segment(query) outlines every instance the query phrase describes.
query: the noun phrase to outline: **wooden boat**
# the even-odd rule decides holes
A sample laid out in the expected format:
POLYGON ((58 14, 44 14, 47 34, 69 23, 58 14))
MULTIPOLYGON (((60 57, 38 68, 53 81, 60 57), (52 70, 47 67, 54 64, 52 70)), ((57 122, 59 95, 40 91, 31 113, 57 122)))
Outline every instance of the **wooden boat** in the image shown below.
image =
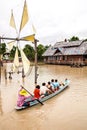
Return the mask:
POLYGON ((40 103, 40 102, 43 102, 57 95, 63 91, 69 86, 69 82, 66 84, 65 85, 61 85, 58 91, 55 91, 54 93, 51 94, 40 99, 39 99, 40 102, 38 102, 38 100, 32 98, 32 95, 31 98, 27 99, 26 102, 29 102, 29 106, 21 106, 21 107, 15 106, 15 108, 16 110, 23 110, 23 109, 31 107, 40 103), (33 100, 32 100, 33 99, 33 100))

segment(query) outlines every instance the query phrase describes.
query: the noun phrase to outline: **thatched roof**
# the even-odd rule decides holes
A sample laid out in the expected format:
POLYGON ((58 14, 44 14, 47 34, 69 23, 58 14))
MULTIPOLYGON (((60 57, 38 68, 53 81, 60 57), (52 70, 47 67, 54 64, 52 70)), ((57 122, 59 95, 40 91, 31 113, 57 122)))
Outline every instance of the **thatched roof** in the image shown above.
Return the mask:
POLYGON ((66 42, 58 42, 53 46, 47 49, 43 55, 44 56, 52 56, 55 55, 53 56, 60 55, 83 55, 87 54, 87 41, 84 41, 80 40, 80 41, 66 42), (56 52, 58 53, 55 53, 56 52))

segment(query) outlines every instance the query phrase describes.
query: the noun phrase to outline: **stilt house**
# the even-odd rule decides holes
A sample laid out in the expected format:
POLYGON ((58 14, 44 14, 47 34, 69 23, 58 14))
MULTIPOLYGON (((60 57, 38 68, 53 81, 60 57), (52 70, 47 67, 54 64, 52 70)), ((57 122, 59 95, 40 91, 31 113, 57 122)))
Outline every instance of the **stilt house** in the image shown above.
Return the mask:
POLYGON ((45 52, 43 55, 44 59, 44 62, 48 64, 56 64, 67 65, 76 66, 80 66, 87 65, 87 41, 85 40, 81 40, 77 41, 71 41, 73 42, 66 41, 58 42, 53 45, 55 46, 50 46, 45 52))

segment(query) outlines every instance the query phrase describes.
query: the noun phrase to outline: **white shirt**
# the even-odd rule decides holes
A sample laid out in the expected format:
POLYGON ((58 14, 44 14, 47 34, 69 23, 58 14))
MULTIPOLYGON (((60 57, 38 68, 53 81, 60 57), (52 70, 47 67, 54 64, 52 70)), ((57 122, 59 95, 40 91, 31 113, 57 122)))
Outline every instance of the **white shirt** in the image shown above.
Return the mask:
POLYGON ((41 86, 40 89, 40 94, 45 94, 47 90, 50 90, 45 86, 41 86))

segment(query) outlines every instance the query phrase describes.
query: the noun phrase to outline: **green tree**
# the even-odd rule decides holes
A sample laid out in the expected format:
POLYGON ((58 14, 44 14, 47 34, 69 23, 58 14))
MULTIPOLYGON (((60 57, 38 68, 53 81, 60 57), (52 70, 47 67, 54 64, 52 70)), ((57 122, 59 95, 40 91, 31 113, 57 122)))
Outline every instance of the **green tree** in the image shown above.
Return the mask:
POLYGON ((69 41, 76 41, 80 39, 76 36, 73 36, 72 39, 71 37, 69 41))
POLYGON ((13 59, 15 55, 16 47, 14 45, 12 49, 10 52, 10 58, 13 59))
POLYGON ((44 46, 41 44, 39 44, 37 48, 37 53, 38 61, 42 61, 43 59, 42 55, 46 50, 48 47, 49 46, 44 46))
POLYGON ((0 54, 4 54, 6 51, 6 44, 5 43, 1 43, 0 46, 0 54))
POLYGON ((33 61, 34 60, 34 56, 35 52, 32 46, 31 46, 27 44, 26 44, 23 50, 28 59, 33 61))
MULTIPOLYGON (((23 50, 25 54, 29 60, 34 61, 35 57, 35 51, 33 47, 28 44, 26 44, 23 49, 23 50)), ((38 61, 42 61, 43 59, 42 54, 50 47, 46 45, 47 46, 43 46, 42 44, 39 44, 37 48, 37 53, 38 61)), ((16 48, 14 45, 10 53, 10 58, 13 59, 15 55, 16 48)), ((20 55, 20 51, 18 50, 19 55, 18 53, 19 57, 20 55)))

